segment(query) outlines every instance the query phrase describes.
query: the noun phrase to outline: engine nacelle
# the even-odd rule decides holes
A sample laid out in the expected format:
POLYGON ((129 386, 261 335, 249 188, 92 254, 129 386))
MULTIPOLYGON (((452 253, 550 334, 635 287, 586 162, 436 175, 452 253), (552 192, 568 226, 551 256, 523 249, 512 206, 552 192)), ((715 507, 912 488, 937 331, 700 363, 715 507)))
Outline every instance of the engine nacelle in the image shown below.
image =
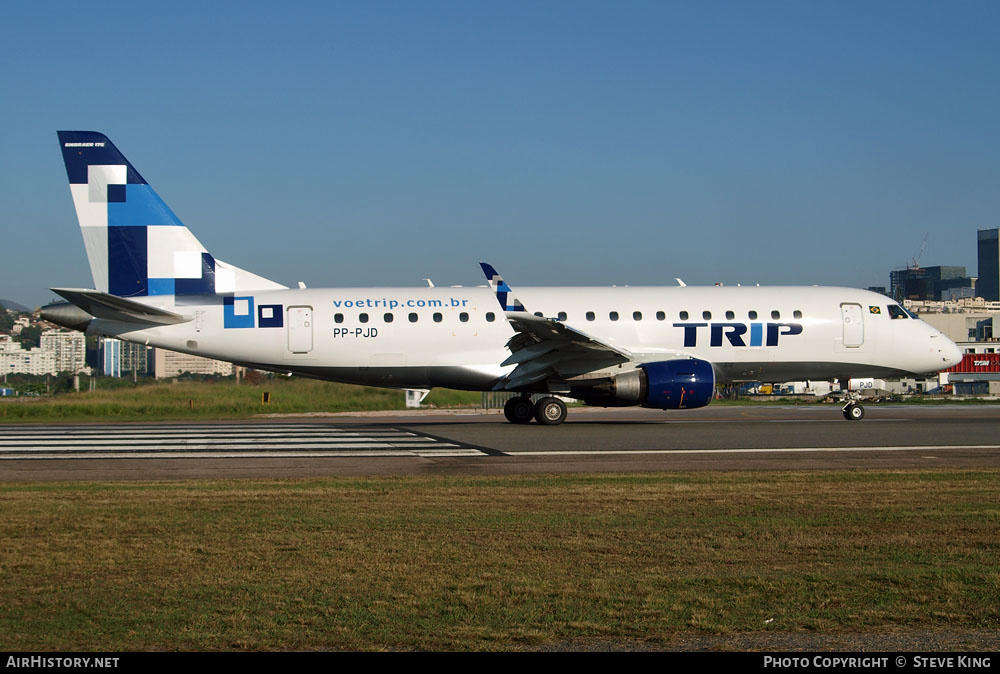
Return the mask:
POLYGON ((710 362, 698 359, 681 359, 641 364, 637 369, 603 380, 585 380, 575 383, 570 394, 589 405, 610 407, 640 405, 647 408, 670 409, 683 409, 703 407, 709 404, 713 398, 715 390, 715 373, 710 362))
POLYGON ((687 359, 650 363, 640 366, 647 376, 647 394, 642 406, 650 408, 669 409, 696 408, 708 405, 714 397, 715 389, 715 372, 710 362, 698 359, 687 359))

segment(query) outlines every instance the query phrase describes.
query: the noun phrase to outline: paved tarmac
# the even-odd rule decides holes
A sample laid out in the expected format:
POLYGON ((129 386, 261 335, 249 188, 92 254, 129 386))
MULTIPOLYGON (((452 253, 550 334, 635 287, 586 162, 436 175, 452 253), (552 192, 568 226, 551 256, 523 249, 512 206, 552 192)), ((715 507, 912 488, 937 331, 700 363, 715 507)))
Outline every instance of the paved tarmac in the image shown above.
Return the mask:
POLYGON ((387 475, 484 475, 546 473, 720 470, 789 470, 1000 467, 1000 406, 970 405, 868 406, 866 418, 858 423, 844 420, 838 406, 712 406, 698 410, 664 412, 637 408, 607 409, 572 408, 567 423, 557 427, 508 424, 499 413, 428 411, 256 418, 245 422, 143 423, 0 426, 0 481, 238 478, 387 475))

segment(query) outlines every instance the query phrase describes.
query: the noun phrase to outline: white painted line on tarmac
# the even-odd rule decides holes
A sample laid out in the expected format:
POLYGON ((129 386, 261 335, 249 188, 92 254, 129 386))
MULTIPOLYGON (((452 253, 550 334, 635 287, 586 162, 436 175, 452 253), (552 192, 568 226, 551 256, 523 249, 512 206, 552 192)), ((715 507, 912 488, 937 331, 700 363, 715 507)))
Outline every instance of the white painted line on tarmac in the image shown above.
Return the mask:
POLYGON ((250 428, 234 426, 199 426, 186 427, 64 427, 56 429, 14 429, 0 437, 0 460, 47 459, 132 459, 222 458, 438 457, 445 456, 487 456, 485 452, 459 442, 440 439, 401 429, 339 429, 326 426, 302 426, 275 428, 250 428))
POLYGON ((1000 445, 915 445, 908 446, 881 447, 877 446, 837 447, 761 448, 684 449, 674 450, 586 450, 544 451, 508 451, 507 454, 514 456, 550 456, 593 455, 648 454, 676 454, 763 453, 822 453, 845 452, 906 451, 949 450, 1000 450, 1000 445))

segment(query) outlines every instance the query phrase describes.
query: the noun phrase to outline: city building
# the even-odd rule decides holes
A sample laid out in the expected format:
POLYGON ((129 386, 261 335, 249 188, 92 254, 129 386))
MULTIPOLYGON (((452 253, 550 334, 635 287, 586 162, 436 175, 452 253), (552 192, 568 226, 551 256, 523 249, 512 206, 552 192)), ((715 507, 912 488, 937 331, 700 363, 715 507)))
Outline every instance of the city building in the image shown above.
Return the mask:
POLYGON ((974 295, 975 279, 967 275, 965 266, 935 266, 931 267, 912 267, 890 271, 890 296, 898 301, 907 300, 941 301, 946 293, 952 299, 956 293, 960 297, 970 297, 974 295))
POLYGON ((74 374, 90 371, 86 364, 86 336, 81 332, 53 329, 42 332, 40 339, 40 349, 45 352, 52 353, 54 362, 55 372, 68 372, 74 374))
POLYGON ((220 361, 182 353, 156 348, 154 358, 154 373, 156 378, 173 378, 185 373, 196 374, 215 374, 223 376, 229 376, 233 374, 233 364, 228 362, 220 361))
POLYGON ((987 229, 978 231, 978 271, 979 277, 976 286, 976 295, 990 301, 1000 301, 1000 229, 987 229))
POLYGON ((145 345, 131 342, 123 341, 121 358, 122 362, 121 368, 123 372, 129 372, 138 375, 146 375, 150 374, 150 362, 152 359, 152 348, 145 345))
POLYGON ((113 377, 121 377, 121 349, 123 342, 115 338, 102 338, 100 342, 101 370, 104 376, 113 377))
POLYGON ((40 348, 23 349, 20 342, 15 342, 10 335, 0 335, 0 374, 26 374, 39 375, 56 374, 54 353, 44 351, 40 348))
POLYGON ((40 335, 41 346, 24 350, 21 343, 14 341, 10 335, 0 335, 0 374, 23 374, 42 375, 66 372, 72 374, 89 373, 90 369, 86 365, 86 340, 83 333, 57 330, 47 330, 40 335))
POLYGON ((150 370, 151 354, 152 348, 145 345, 112 338, 102 338, 100 346, 102 372, 105 376, 120 377, 125 373, 129 373, 131 376, 148 375, 150 370))
POLYGON ((990 302, 980 298, 970 298, 953 301, 904 301, 904 305, 922 319, 936 328, 957 344, 968 342, 991 342, 1000 336, 1000 302, 990 302))

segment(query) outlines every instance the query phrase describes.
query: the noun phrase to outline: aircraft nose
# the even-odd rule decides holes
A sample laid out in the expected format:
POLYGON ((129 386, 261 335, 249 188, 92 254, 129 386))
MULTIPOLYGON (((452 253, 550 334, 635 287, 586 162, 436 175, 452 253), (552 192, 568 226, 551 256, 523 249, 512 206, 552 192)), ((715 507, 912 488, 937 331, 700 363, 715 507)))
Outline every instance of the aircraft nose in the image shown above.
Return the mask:
POLYGON ((945 369, 958 365, 962 361, 963 355, 960 349, 955 343, 948 339, 947 342, 942 349, 942 356, 946 364, 945 369))
POLYGON ((939 331, 935 331, 931 336, 931 352, 935 361, 934 367, 939 371, 952 367, 958 364, 962 361, 963 355, 958 346, 949 338, 939 331))

